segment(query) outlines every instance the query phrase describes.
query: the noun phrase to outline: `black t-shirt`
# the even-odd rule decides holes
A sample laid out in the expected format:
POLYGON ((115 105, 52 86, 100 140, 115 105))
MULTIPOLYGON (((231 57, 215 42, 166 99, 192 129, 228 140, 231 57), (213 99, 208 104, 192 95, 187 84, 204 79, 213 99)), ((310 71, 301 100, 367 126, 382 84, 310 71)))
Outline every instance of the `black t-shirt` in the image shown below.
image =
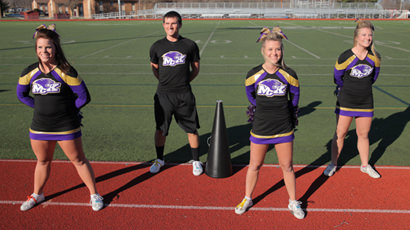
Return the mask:
POLYGON ((199 49, 196 43, 189 39, 180 36, 177 42, 172 42, 164 38, 155 42, 151 47, 150 52, 150 61, 155 64, 159 64, 159 82, 157 91, 177 91, 190 89, 189 83, 190 73, 190 66, 192 62, 197 62, 200 60, 199 49))

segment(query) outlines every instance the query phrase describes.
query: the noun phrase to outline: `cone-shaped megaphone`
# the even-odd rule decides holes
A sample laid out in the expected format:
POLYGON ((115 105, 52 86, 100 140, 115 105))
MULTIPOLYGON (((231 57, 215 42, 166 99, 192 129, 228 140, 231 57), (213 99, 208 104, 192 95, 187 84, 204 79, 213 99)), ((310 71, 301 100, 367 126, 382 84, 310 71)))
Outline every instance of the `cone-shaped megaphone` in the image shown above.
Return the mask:
POLYGON ((208 176, 216 178, 223 178, 228 177, 232 175, 232 167, 230 155, 229 150, 228 138, 227 137, 225 120, 224 116, 222 100, 217 100, 216 108, 212 132, 210 139, 208 156, 205 171, 208 176))

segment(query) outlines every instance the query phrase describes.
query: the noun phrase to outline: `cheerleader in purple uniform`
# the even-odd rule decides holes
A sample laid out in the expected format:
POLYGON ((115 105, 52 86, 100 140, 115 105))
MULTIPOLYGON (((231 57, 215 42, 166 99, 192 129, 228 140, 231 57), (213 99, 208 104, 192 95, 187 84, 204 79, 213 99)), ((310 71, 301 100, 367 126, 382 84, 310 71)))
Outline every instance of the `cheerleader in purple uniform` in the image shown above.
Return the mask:
POLYGON ((337 166, 337 161, 343 147, 346 135, 351 124, 354 118, 356 125, 356 131, 358 138, 357 147, 359 152, 361 163, 360 170, 373 178, 380 178, 380 175, 368 164, 369 154, 369 140, 368 136, 371 126, 374 109, 373 102, 372 86, 379 74, 380 68, 380 56, 374 49, 373 35, 374 27, 371 22, 359 20, 354 33, 354 44, 353 48, 345 51, 340 55, 336 63, 334 71, 334 81, 337 86, 335 93, 337 96, 336 110, 337 124, 336 131, 332 143, 331 162, 325 170, 323 175, 331 176, 336 172, 337 166))
POLYGON ((90 200, 93 210, 97 211, 103 208, 103 198, 97 193, 94 174, 92 168, 83 151, 81 136, 81 120, 80 109, 90 101, 90 96, 86 86, 75 70, 66 59, 60 44, 60 40, 59 36, 55 31, 55 24, 48 26, 43 25, 39 26, 34 34, 35 42, 35 50, 38 58, 38 62, 31 65, 24 69, 17 85, 17 96, 20 101, 34 109, 32 122, 29 130, 29 134, 33 151, 36 156, 37 160, 34 176, 34 191, 20 207, 21 211, 27 211, 45 200, 43 190, 48 178, 50 174, 51 165, 56 144, 58 144, 75 167, 79 175, 89 190, 91 196, 90 200))
POLYGON ((272 31, 267 28, 262 29, 260 38, 257 40, 262 42, 261 52, 264 58, 265 62, 249 71, 245 82, 248 99, 251 104, 250 108, 252 114, 254 111, 250 141, 250 160, 246 177, 245 198, 235 207, 235 213, 242 214, 248 210, 253 204, 251 197, 257 182, 260 168, 262 167, 269 145, 274 143, 277 154, 279 163, 282 170, 286 187, 289 197, 289 203, 288 207, 295 217, 299 219, 303 219, 305 214, 296 198, 296 181, 292 163, 293 153, 294 128, 297 123, 297 115, 299 99, 299 84, 297 76, 295 72, 284 64, 283 55, 283 47, 282 38, 287 39, 279 27, 275 27, 272 31))

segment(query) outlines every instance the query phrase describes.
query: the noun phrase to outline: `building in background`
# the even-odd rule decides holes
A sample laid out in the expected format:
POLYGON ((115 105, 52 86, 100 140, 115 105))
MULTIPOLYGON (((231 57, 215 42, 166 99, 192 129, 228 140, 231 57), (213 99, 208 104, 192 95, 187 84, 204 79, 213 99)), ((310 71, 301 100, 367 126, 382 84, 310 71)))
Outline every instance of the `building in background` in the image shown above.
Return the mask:
POLYGON ((120 1, 121 12, 124 12, 124 14, 135 14, 138 10, 141 3, 151 2, 153 1, 135 0, 120 0, 122 1, 114 0, 32 0, 32 9, 38 9, 45 12, 48 12, 49 17, 57 18, 61 15, 67 15, 71 17, 77 17, 92 18, 92 15, 97 14, 112 12, 119 12, 118 3, 120 1))

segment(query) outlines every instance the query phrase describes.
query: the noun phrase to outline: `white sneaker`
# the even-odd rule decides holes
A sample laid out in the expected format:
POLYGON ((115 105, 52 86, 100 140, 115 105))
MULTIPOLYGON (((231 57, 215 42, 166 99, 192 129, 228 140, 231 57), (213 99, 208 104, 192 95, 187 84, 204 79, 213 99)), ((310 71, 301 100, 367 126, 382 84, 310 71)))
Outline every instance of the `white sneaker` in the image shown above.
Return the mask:
POLYGON ((91 199, 90 201, 92 208, 94 211, 98 211, 102 209, 104 207, 103 198, 104 197, 102 197, 97 193, 92 195, 91 194, 91 199))
POLYGON ((44 201, 45 199, 44 194, 42 194, 38 195, 33 193, 29 196, 28 196, 26 201, 22 203, 21 207, 20 208, 21 211, 26 211, 32 208, 38 204, 44 201))
POLYGON ((240 215, 247 211, 253 204, 252 200, 250 199, 244 198, 241 202, 241 203, 236 206, 235 209, 235 213, 240 215))
POLYGON ((150 168, 150 172, 156 174, 154 173, 158 173, 159 172, 161 167, 164 166, 164 161, 160 159, 155 159, 157 160, 154 160, 153 164, 150 168))
POLYGON ((300 205, 302 202, 294 200, 289 200, 289 203, 288 208, 294 216, 298 219, 303 219, 305 216, 305 214, 303 210, 300 205))
POLYGON ((193 161, 192 165, 193 167, 193 174, 194 176, 198 176, 202 174, 203 173, 203 169, 202 164, 200 161, 193 161))
POLYGON ((333 175, 336 172, 337 166, 332 163, 330 163, 324 171, 324 175, 329 176, 329 177, 333 175))
POLYGON ((361 172, 366 173, 371 177, 376 179, 379 178, 380 178, 380 174, 375 171, 370 165, 368 165, 365 167, 361 166, 360 168, 361 172))

